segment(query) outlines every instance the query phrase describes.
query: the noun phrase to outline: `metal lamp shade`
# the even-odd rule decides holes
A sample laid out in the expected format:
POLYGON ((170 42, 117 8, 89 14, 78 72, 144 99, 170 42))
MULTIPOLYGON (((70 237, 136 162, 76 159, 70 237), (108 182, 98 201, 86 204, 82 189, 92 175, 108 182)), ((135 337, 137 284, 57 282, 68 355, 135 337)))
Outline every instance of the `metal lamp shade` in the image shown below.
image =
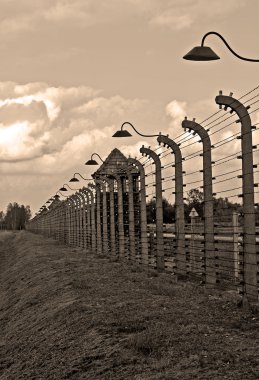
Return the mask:
POLYGON ((185 55, 184 54, 183 59, 195 61, 208 61, 217 60, 221 58, 209 47, 205 46, 197 46, 199 47, 195 47, 191 50, 185 55))
POLYGON ((84 164, 87 165, 98 165, 97 161, 95 160, 91 159, 89 160, 84 164))
POLYGON ((70 179, 69 182, 79 182, 79 180, 75 177, 74 177, 70 179))
POLYGON ((126 130, 120 130, 116 131, 112 137, 131 137, 132 135, 126 130))
POLYGON ((58 190, 62 191, 66 191, 68 190, 64 187, 62 187, 58 190))

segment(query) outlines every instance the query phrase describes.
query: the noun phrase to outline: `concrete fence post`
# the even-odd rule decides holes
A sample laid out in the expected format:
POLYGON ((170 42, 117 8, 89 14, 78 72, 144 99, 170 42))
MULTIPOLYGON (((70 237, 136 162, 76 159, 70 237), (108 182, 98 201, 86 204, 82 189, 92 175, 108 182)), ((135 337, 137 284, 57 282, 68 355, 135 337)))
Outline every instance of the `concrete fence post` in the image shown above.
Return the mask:
POLYGON ((244 106, 241 102, 231 96, 224 96, 221 91, 214 101, 220 106, 224 105, 226 111, 228 107, 238 115, 237 123, 241 123, 241 149, 242 153, 240 157, 242 160, 242 192, 239 196, 243 198, 243 210, 244 216, 243 239, 244 269, 244 306, 251 302, 258 303, 258 285, 257 264, 256 239, 255 219, 254 188, 253 163, 252 125, 251 123, 251 119, 247 110, 248 107, 244 106))
POLYGON ((238 281, 239 277, 239 233, 238 213, 235 211, 234 210, 232 216, 233 236, 233 253, 234 267, 234 271, 235 281, 238 281))
POLYGON ((76 227, 75 231, 76 237, 76 246, 79 247, 80 245, 80 236, 81 224, 81 220, 80 216, 81 212, 80 207, 81 209, 80 201, 77 195, 75 194, 74 193, 73 197, 75 201, 76 207, 76 227))
POLYGON ((83 211, 83 245, 84 249, 87 249, 88 247, 88 236, 87 229, 88 225, 87 214, 87 205, 86 196, 82 193, 79 191, 82 197, 83 211))
POLYGON ((102 237, 103 253, 107 254, 108 244, 108 223, 107 204, 107 199, 106 184, 104 181, 98 180, 94 180, 99 183, 102 190, 102 206, 101 210, 102 218, 102 237))
POLYGON ((77 226, 76 230, 77 240, 77 246, 80 247, 81 247, 81 236, 82 224, 82 220, 81 215, 82 217, 81 203, 81 199, 76 192, 74 195, 75 201, 77 205, 77 226))
POLYGON ((134 194, 133 183, 132 166, 126 166, 124 169, 127 175, 128 183, 128 209, 129 229, 129 239, 130 255, 130 259, 134 259, 135 260, 136 253, 135 246, 135 225, 134 204, 134 194))
POLYGON ((86 211, 87 209, 87 247, 90 248, 91 248, 92 244, 91 227, 91 206, 90 197, 87 191, 83 193, 85 195, 87 204, 86 211))
POLYGON ((164 259, 164 251, 163 228, 163 216, 162 193, 162 185, 161 162, 159 156, 155 152, 148 148, 143 146, 139 149, 142 154, 152 158, 155 164, 155 177, 156 199, 156 264, 158 270, 163 270, 165 266, 164 259))
POLYGON ((205 270, 206 286, 213 286, 217 281, 215 257, 214 229, 213 200, 212 172, 212 166, 211 151, 212 147, 210 138, 208 132, 200 125, 194 121, 187 120, 187 117, 182 123, 182 127, 193 131, 200 137, 200 141, 203 147, 203 167, 202 171, 203 175, 203 182, 204 204, 204 240, 205 262, 205 270))
POLYGON ((95 204, 93 191, 88 188, 83 187, 81 191, 89 194, 91 203, 91 237, 92 249, 94 253, 96 250, 96 231, 95 212, 95 204))
POLYGON ((77 197, 74 196, 76 195, 72 195, 71 198, 73 200, 74 204, 73 212, 74 210, 73 217, 73 230, 74 242, 74 246, 78 246, 78 226, 79 222, 78 217, 78 202, 77 197))
POLYGON ((175 224, 176 228, 175 232, 176 240, 176 268, 178 276, 186 275, 186 265, 185 242, 185 226, 184 209, 183 186, 183 176, 182 159, 182 155, 178 144, 168 137, 169 136, 161 135, 157 138, 158 143, 171 148, 175 156, 175 165, 174 163, 175 171, 175 198, 176 218, 176 222, 175 224))
POLYGON ((147 224, 146 194, 145 177, 145 173, 143 165, 136 159, 132 158, 128 158, 128 160, 129 164, 133 164, 138 169, 140 177, 140 231, 141 237, 140 235, 141 243, 141 260, 142 264, 147 265, 148 265, 148 245, 147 224))
POLYGON ((78 237, 77 233, 78 227, 78 205, 76 200, 74 196, 72 194, 71 198, 72 197, 74 204, 74 246, 77 246, 78 242, 77 241, 78 237))
POLYGON ((120 257, 124 257, 125 253, 125 246, 124 227, 124 219, 123 215, 124 211, 123 204, 123 192, 122 181, 121 176, 117 174, 113 174, 114 178, 115 178, 117 183, 118 201, 118 228, 119 248, 119 255, 120 257))
POLYGON ((71 244, 71 213, 72 203, 70 199, 68 198, 67 197, 66 204, 67 221, 67 242, 70 247, 71 244))
POLYGON ((90 197, 88 192, 83 190, 84 189, 80 189, 79 191, 83 196, 85 199, 85 213, 84 211, 85 219, 85 225, 84 229, 85 243, 85 247, 90 248, 91 248, 91 208, 90 197))
POLYGON ((102 253, 102 238, 101 219, 101 212, 100 201, 101 197, 100 184, 96 182, 96 184, 89 183, 88 186, 95 190, 96 200, 96 232, 97 250, 97 254, 101 255, 102 253))
POLYGON ((76 192, 76 194, 79 200, 80 204, 80 236, 80 247, 85 248, 86 248, 85 239, 86 239, 85 232, 86 221, 85 208, 85 199, 82 193, 80 192, 76 192))
POLYGON ((111 256, 116 256, 116 241, 115 222, 115 213, 114 209, 115 205, 114 198, 114 179, 103 176, 99 178, 108 183, 109 191, 109 225, 110 245, 111 256))
POLYGON ((69 211, 70 215, 69 220, 70 218, 70 238, 69 242, 72 247, 74 244, 74 224, 73 219, 74 207, 74 203, 73 201, 70 197, 66 199, 69 201, 70 205, 69 211))

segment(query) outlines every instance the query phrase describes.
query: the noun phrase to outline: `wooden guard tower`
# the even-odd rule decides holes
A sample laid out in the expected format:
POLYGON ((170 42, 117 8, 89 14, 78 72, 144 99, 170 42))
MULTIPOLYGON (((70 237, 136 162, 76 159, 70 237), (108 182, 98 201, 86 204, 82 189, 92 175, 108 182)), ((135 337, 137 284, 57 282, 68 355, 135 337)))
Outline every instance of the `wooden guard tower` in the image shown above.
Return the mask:
MULTIPOLYGON (((111 186, 107 186, 106 195, 107 221, 108 237, 108 241, 110 241, 109 231, 111 231, 111 224, 112 222, 111 215, 114 215, 114 222, 116 241, 120 241, 122 232, 125 243, 129 240, 129 235, 134 233, 134 240, 135 242, 139 241, 140 235, 140 216, 139 173, 138 169, 130 164, 125 156, 115 147, 103 163, 96 172, 92 175, 93 179, 100 183, 100 181, 106 184, 111 184, 111 186), (122 229, 121 222, 123 225, 123 232, 122 229)), ((102 195, 100 200, 101 210, 101 229, 103 235, 103 215, 105 214, 103 208, 103 197, 102 195)), ((131 252, 124 252, 125 256, 131 252)), ((126 243, 125 248, 130 246, 126 243)), ((137 251, 137 246, 133 249, 137 251)))

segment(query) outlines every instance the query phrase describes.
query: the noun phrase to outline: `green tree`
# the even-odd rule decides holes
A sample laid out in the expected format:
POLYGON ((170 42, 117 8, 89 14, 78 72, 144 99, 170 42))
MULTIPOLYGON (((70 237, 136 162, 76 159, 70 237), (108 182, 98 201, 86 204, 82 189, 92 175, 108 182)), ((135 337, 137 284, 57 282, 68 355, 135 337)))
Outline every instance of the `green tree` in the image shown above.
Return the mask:
POLYGON ((174 223, 175 221, 175 207, 171 204, 169 202, 166 198, 163 198, 163 222, 169 224, 174 223))
POLYGON ((15 203, 10 203, 8 204, 6 213, 4 219, 5 224, 7 229, 17 230, 18 229, 24 229, 26 224, 30 218, 31 217, 31 213, 30 206, 19 205, 17 202, 13 202, 15 203))
POLYGON ((242 212, 242 206, 238 203, 233 203, 229 201, 227 197, 224 198, 220 197, 218 198, 213 198, 214 204, 214 217, 218 220, 222 222, 223 221, 231 221, 232 219, 233 211, 242 212))
POLYGON ((187 207, 185 210, 185 211, 187 215, 185 216, 189 216, 189 214, 192 208, 195 208, 200 217, 203 217, 203 204, 204 196, 203 192, 199 191, 199 190, 195 188, 190 190, 187 193, 187 199, 186 197, 187 203, 187 207))
MULTIPOLYGON (((173 223, 175 218, 175 209, 173 205, 165 198, 162 199, 163 213, 163 222, 166 223, 173 223)), ((147 222, 150 223, 155 223, 156 221, 156 199, 152 199, 147 202, 147 222)))
POLYGON ((0 211, 0 229, 4 229, 5 227, 5 216, 3 211, 0 211))
POLYGON ((155 223, 156 219, 156 201, 153 199, 152 199, 147 202, 147 222, 148 224, 155 223))

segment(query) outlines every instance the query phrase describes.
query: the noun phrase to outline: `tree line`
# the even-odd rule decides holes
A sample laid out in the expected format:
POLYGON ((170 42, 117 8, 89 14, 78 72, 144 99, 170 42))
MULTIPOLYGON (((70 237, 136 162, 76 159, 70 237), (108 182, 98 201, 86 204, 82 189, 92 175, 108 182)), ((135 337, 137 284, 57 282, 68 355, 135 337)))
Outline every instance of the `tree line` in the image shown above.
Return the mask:
MULTIPOLYGON (((194 207, 200 218, 204 218, 204 204, 203 200, 204 198, 203 193, 197 189, 191 189, 187 194, 187 196, 184 205, 185 220, 190 222, 190 218, 189 214, 194 207)), ((223 198, 221 197, 217 198, 213 197, 214 209, 214 216, 220 220, 222 218, 227 217, 231 218, 233 211, 240 213, 242 213, 242 206, 238 203, 234 203, 230 202, 228 198, 223 198)), ((163 223, 175 223, 175 205, 170 203, 166 198, 163 198, 163 223)), ((155 223, 156 217, 156 203, 155 199, 151 199, 147 204, 147 219, 148 223, 155 223)), ((256 208, 256 215, 259 219, 259 207, 258 210, 256 208)))
POLYGON ((0 223, 1 229, 16 230, 25 229, 25 226, 31 217, 31 213, 30 206, 19 205, 17 202, 13 202, 8 204, 6 212, 0 211, 0 223))

